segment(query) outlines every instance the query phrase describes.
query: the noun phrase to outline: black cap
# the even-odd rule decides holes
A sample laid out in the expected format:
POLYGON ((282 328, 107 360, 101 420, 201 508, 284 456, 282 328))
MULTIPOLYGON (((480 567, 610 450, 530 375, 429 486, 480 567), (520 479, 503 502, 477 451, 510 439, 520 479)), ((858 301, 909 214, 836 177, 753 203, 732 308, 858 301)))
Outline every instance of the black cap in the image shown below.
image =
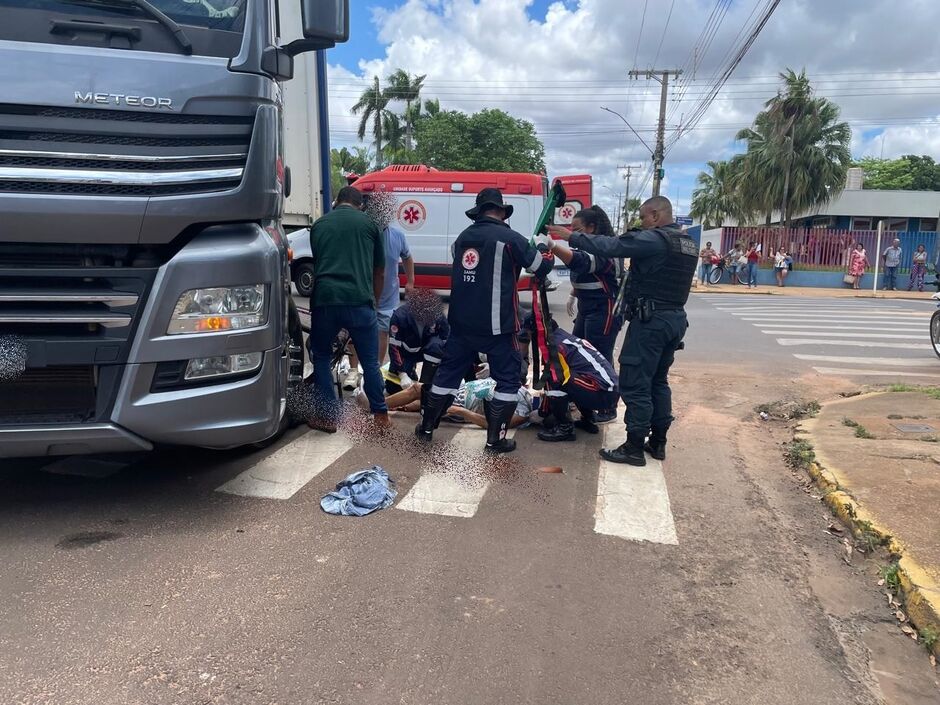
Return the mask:
POLYGON ((481 211, 488 207, 495 206, 504 209, 506 218, 510 218, 514 210, 512 205, 504 203, 503 196, 499 189, 495 188, 484 188, 476 195, 476 205, 465 213, 472 220, 479 218, 481 211))

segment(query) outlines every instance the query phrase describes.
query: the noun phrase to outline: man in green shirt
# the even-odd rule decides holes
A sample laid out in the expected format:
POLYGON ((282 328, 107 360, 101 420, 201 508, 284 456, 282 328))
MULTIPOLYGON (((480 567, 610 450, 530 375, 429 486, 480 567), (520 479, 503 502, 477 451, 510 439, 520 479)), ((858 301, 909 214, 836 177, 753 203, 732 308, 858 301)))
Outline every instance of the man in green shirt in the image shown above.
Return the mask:
POLYGON ((315 415, 308 423, 314 429, 335 433, 338 409, 331 372, 332 342, 341 329, 347 330, 356 349, 363 371, 365 392, 369 400, 371 411, 379 427, 389 426, 383 383, 378 363, 378 331, 375 305, 383 288, 385 259, 383 237, 373 220, 360 210, 363 200, 361 192, 350 185, 339 190, 334 210, 319 218, 312 226, 310 236, 314 270, 314 284, 311 296, 311 328, 309 344, 314 371, 315 415))

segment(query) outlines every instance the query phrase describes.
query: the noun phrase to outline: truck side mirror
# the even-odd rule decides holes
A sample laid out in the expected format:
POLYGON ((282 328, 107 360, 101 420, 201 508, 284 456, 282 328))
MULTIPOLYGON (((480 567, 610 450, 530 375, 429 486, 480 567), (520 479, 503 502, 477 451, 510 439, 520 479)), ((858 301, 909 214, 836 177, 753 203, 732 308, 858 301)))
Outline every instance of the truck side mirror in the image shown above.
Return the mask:
POLYGON ((301 0, 303 36, 307 39, 322 40, 332 43, 341 43, 348 40, 349 32, 349 0, 301 0))

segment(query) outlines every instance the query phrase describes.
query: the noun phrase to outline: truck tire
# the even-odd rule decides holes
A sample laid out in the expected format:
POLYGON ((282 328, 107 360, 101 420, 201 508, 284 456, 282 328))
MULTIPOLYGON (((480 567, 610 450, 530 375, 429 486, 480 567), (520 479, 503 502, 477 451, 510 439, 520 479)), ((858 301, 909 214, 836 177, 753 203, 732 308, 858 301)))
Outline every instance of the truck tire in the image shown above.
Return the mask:
POLYGON ((273 444, 288 430, 304 422, 306 419, 302 418, 302 403, 298 403, 298 398, 303 394, 304 384, 303 378, 305 361, 304 352, 304 340, 300 317, 292 298, 288 298, 288 341, 284 352, 290 359, 287 384, 287 402, 285 412, 280 422, 278 429, 274 435, 263 441, 251 444, 254 449, 263 449, 273 444))
POLYGON ((313 287, 314 271, 313 265, 308 262, 303 262, 295 267, 293 280, 299 296, 308 297, 312 294, 313 287))

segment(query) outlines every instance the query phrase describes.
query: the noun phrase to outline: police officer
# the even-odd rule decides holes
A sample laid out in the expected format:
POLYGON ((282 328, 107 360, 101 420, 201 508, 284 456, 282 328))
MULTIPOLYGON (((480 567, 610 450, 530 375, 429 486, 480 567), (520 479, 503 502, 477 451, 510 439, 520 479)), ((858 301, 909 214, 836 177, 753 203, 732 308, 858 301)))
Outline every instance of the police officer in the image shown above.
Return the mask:
POLYGON ((698 261, 697 244, 675 224, 670 201, 664 197, 653 197, 642 205, 640 211, 642 229, 613 238, 581 233, 558 234, 580 250, 597 256, 631 258, 630 276, 626 284, 627 317, 630 322, 620 356, 620 394, 626 405, 627 441, 616 449, 602 449, 601 456, 609 461, 639 466, 646 465, 644 450, 657 459, 665 459, 666 435, 673 420, 668 375, 676 350, 680 349, 688 324, 684 306, 687 301, 698 261))
POLYGON ((488 427, 485 452, 503 453, 515 450, 515 442, 504 437, 517 403, 522 359, 515 339, 519 326, 517 283, 523 267, 537 277, 547 278, 553 264, 521 235, 510 228, 505 221, 513 214, 513 206, 504 203, 502 194, 497 188, 485 188, 476 196, 476 205, 465 213, 474 222, 459 235, 454 245, 450 307, 448 317, 452 331, 444 346, 443 357, 432 384, 422 388, 422 419, 414 431, 420 440, 429 442, 443 415, 452 403, 468 367, 475 361, 478 353, 486 354, 491 376, 496 380, 494 396, 486 409, 488 427))

